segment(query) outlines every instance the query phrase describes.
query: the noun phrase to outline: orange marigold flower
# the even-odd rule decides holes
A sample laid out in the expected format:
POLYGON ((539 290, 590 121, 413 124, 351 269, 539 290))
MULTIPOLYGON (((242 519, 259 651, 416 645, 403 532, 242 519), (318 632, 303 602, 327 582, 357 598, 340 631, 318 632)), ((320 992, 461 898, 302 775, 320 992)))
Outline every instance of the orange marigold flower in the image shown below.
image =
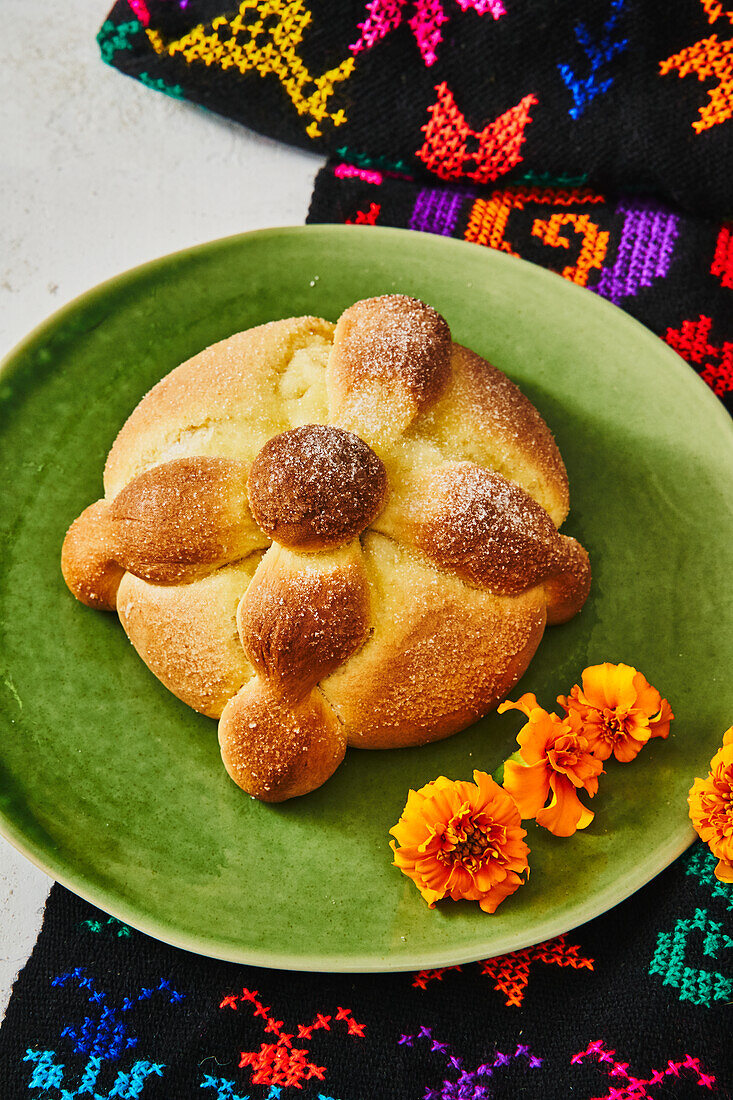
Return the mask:
POLYGON ((569 716, 577 715, 583 732, 590 744, 593 754, 602 760, 608 759, 612 753, 620 762, 629 762, 635 758, 645 743, 651 738, 668 736, 671 721, 674 717, 668 701, 634 668, 623 663, 616 665, 607 662, 586 668, 582 675, 582 687, 574 686, 569 697, 558 696, 558 702, 569 716))
POLYGON ((393 864, 414 881, 430 907, 443 898, 477 900, 484 911, 493 913, 501 902, 524 882, 520 875, 528 872, 528 847, 523 839, 526 835, 514 800, 486 772, 474 771, 474 783, 439 778, 416 791, 411 790, 400 820, 390 832, 401 847, 390 841, 395 858, 393 864))
POLYGON ((508 759, 504 767, 504 787, 515 800, 523 819, 534 818, 556 836, 570 836, 578 829, 586 828, 595 815, 580 802, 577 791, 583 788, 592 798, 598 790, 598 777, 603 771, 602 761, 592 754, 588 740, 580 730, 577 719, 569 714, 565 720, 541 708, 533 694, 525 694, 516 703, 507 701, 498 706, 499 714, 511 709, 518 709, 527 715, 528 721, 517 736, 520 760, 508 759), (550 804, 545 804, 551 792, 550 804))
POLYGON ((703 841, 708 844, 712 853, 719 861, 715 869, 716 878, 727 883, 733 883, 733 726, 725 732, 722 747, 711 760, 710 771, 705 779, 696 779, 689 793, 689 812, 694 828, 703 841))

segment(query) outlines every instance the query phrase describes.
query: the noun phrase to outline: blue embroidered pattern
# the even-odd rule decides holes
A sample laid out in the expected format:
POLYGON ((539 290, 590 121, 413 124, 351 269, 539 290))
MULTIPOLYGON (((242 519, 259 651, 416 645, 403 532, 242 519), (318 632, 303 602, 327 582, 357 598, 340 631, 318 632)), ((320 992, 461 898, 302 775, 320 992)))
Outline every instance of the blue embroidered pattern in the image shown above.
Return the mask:
POLYGON ((603 25, 601 38, 594 41, 586 24, 580 23, 575 28, 576 39, 586 55, 589 65, 588 75, 584 77, 578 76, 569 64, 558 64, 558 69, 563 80, 573 96, 574 106, 569 109, 570 116, 577 120, 583 113, 588 105, 598 96, 607 92, 613 83, 613 77, 608 76, 601 80, 601 72, 615 56, 627 49, 630 40, 615 37, 618 23, 622 16, 625 0, 612 0, 611 7, 612 15, 603 25))

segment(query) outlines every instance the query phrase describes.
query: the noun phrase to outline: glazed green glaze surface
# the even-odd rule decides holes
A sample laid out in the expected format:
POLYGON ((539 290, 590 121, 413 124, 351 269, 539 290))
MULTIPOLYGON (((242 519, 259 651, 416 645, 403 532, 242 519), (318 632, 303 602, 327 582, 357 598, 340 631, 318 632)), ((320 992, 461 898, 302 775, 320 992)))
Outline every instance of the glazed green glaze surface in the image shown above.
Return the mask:
POLYGON ((49 320, 10 356, 0 377, 0 469, 2 477, 0 584, 0 828, 9 839, 51 874, 110 913, 160 938, 206 954, 269 966, 331 970, 406 969, 460 962, 506 952, 558 934, 617 903, 669 863, 692 839, 686 804, 687 789, 706 766, 733 714, 729 584, 731 576, 733 436, 725 411, 694 373, 657 338, 614 307, 549 272, 479 246, 397 230, 329 226, 264 231, 215 242, 136 269, 91 292, 49 320), (75 603, 60 577, 59 554, 66 527, 100 493, 103 462, 120 426, 149 387, 184 359, 229 334, 272 319, 308 313, 334 320, 354 300, 388 291, 417 295, 444 313, 456 341, 469 345, 519 383, 554 431, 569 472, 572 511, 562 531, 577 536, 590 553, 595 578, 587 607, 568 625, 549 629, 517 691, 534 691, 547 708, 577 680, 586 665, 604 660, 634 663, 669 700, 676 715, 670 740, 652 742, 632 766, 609 765, 594 803, 597 818, 586 831, 563 841, 529 824, 531 880, 490 917, 468 902, 427 908, 413 885, 391 865, 388 831, 400 815, 408 791, 439 775, 469 779, 475 767, 491 772, 511 750, 522 717, 493 714, 448 741, 416 750, 350 752, 329 783, 307 797, 274 807, 254 802, 229 780, 220 762, 215 722, 193 712, 164 689, 137 657, 115 617, 75 603))

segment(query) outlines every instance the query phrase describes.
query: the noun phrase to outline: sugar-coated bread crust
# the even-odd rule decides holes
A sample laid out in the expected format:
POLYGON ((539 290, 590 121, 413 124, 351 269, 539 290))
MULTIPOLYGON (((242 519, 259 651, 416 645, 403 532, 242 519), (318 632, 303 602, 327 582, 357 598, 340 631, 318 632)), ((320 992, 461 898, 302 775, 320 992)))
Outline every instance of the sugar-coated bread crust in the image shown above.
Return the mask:
POLYGON ((255 552, 243 561, 218 570, 196 581, 183 585, 151 584, 129 573, 125 574, 118 590, 117 608, 123 628, 143 660, 166 687, 192 708, 217 719, 228 701, 255 673, 240 644, 236 620, 237 607, 256 570, 261 555, 255 552))
POLYGON ((590 587, 589 557, 577 541, 557 532, 568 511, 568 478, 553 437, 537 410, 502 372, 451 340, 446 320, 425 304, 396 294, 355 303, 335 325, 311 316, 273 322, 220 341, 170 372, 139 403, 117 437, 105 466, 105 499, 91 506, 70 526, 62 553, 62 572, 73 594, 91 606, 117 610, 124 629, 146 664, 176 696, 218 722, 223 762, 234 781, 258 799, 278 801, 311 791, 334 773, 348 744, 373 749, 423 744, 461 729, 502 701, 526 669, 548 623, 566 622, 581 608, 590 587))
POLYGON ((437 571, 426 557, 372 531, 364 538, 364 561, 376 613, 372 619, 373 631, 364 646, 320 685, 343 724, 349 743, 366 749, 416 745, 443 738, 467 726, 502 700, 525 670, 542 637, 545 621, 545 602, 542 590, 536 587, 515 598, 499 597, 480 589, 467 587, 456 575, 437 571))

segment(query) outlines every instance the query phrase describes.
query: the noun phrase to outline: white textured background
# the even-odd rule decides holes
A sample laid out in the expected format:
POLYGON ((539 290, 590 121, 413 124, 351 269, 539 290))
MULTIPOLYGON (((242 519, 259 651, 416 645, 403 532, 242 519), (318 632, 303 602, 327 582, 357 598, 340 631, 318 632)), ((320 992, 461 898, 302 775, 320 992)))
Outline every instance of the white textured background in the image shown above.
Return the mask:
MULTIPOLYGON (((54 310, 97 283, 135 265, 174 250, 241 231, 304 222, 314 178, 322 159, 262 138, 202 110, 150 90, 103 64, 94 38, 112 3, 105 0, 1 0, 0 73, 0 357, 54 310)), ((0 1018, 4 1012, 12 983, 35 942, 50 881, 0 838, 0 1018)))

